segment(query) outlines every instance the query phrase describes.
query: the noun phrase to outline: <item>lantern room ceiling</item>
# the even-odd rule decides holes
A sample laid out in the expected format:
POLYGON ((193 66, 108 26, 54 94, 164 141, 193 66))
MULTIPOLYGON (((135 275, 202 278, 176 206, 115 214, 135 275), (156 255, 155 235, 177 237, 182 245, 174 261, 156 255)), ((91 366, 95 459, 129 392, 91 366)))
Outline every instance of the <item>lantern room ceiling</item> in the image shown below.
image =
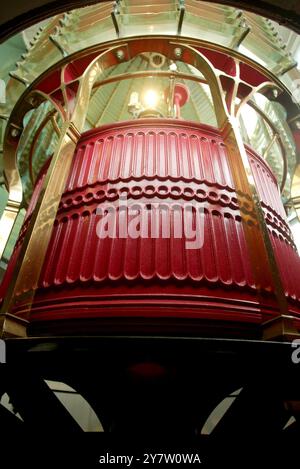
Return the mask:
MULTIPOLYGON (((83 6, 99 3, 99 0, 61 0, 57 1, 47 0, 32 0, 24 2, 23 0, 12 0, 9 2, 5 2, 1 5, 0 32, 0 36, 2 40, 26 28, 35 23, 53 15, 59 13, 83 6)), ((280 0, 258 0, 251 2, 244 0, 220 0, 219 3, 254 12, 263 16, 271 18, 280 23, 300 33, 300 7, 299 2, 292 0, 287 0, 283 2, 280 0)))

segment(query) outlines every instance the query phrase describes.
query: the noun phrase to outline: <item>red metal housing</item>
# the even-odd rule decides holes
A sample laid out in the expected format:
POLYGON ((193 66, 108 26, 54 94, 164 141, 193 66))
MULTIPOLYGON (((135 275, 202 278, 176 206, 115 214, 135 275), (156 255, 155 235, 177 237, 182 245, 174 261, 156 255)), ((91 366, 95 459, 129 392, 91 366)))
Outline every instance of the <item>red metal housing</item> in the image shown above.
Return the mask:
MULTIPOLYGON (((147 331, 159 330, 170 331, 177 327, 183 331, 193 331, 197 325, 204 335, 214 329, 214 334, 238 333, 247 336, 263 321, 278 314, 278 308, 273 295, 268 290, 258 294, 254 281, 252 268, 225 146, 217 129, 185 121, 166 119, 146 119, 109 125, 86 132, 79 141, 68 181, 59 208, 39 284, 30 313, 30 333, 49 331, 56 333, 95 333, 108 328, 147 331), (96 212, 99 207, 104 210, 117 203, 120 193, 126 194, 128 201, 143 204, 141 226, 149 232, 155 223, 158 235, 154 237, 98 238, 97 227, 102 215, 96 212), (184 232, 184 203, 204 207, 204 245, 196 249, 188 249, 184 232), (156 220, 150 219, 152 203, 164 203, 165 209, 156 220), (163 216, 170 229, 169 237, 162 237, 163 216), (176 229, 180 226, 184 235, 180 238, 175 236, 176 229), (174 210, 174 204, 180 208, 174 210)), ((300 288, 297 278, 300 273, 300 264, 286 219, 276 180, 267 164, 248 146, 247 151, 275 250, 291 312, 295 317, 295 323, 300 324, 299 308, 300 288)), ((39 177, 23 228, 3 284, 5 290, 42 183, 45 168, 39 177)), ((124 228, 134 216, 125 210, 116 209, 115 228, 124 228)), ((28 311, 28 305, 20 303, 14 313, 23 317, 28 311)), ((246 203, 242 210, 248 210, 246 203)))

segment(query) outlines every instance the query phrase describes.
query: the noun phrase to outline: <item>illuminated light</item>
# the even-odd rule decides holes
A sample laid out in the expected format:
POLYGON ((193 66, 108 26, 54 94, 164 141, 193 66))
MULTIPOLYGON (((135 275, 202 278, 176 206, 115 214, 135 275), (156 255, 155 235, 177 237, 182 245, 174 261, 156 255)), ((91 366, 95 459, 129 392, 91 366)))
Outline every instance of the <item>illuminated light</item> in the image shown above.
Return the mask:
POLYGON ((158 102, 158 98, 159 100, 157 93, 153 90, 148 90, 145 94, 143 100, 146 107, 151 108, 155 108, 158 102))

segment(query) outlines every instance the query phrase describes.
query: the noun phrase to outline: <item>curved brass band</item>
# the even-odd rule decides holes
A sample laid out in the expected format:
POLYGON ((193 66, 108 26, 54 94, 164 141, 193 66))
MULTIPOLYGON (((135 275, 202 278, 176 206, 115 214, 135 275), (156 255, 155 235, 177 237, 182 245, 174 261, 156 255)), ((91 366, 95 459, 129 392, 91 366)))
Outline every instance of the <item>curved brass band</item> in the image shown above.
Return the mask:
MULTIPOLYGON (((241 214, 258 290, 269 281, 268 287, 276 296, 280 312, 279 318, 288 317, 288 307, 280 275, 253 176, 239 129, 235 109, 235 99, 240 81, 239 72, 239 61, 235 58, 236 76, 226 75, 232 82, 231 94, 226 96, 222 86, 220 76, 225 74, 214 68, 207 58, 196 49, 184 43, 168 38, 159 38, 151 37, 144 40, 134 39, 124 41, 97 56, 87 67, 79 81, 74 111, 66 110, 66 115, 71 117, 64 124, 56 151, 53 157, 27 232, 22 247, 15 270, 15 276, 7 294, 2 309, 3 334, 8 330, 5 323, 5 316, 8 312, 11 315, 19 295, 25 296, 28 303, 32 303, 51 234, 58 207, 71 164, 77 141, 83 128, 93 87, 103 71, 122 60, 126 61, 141 53, 156 51, 174 60, 176 48, 180 47, 182 51, 181 60, 199 69, 210 86, 219 126, 228 151, 231 169, 237 191, 250 195, 257 222, 255 234, 241 214)), ((273 86, 273 83, 266 82, 263 86, 273 86)), ((16 334, 21 334, 19 325, 16 334)), ((254 88, 248 93, 250 98, 254 88)), ((290 327, 291 334, 296 332, 290 327)))

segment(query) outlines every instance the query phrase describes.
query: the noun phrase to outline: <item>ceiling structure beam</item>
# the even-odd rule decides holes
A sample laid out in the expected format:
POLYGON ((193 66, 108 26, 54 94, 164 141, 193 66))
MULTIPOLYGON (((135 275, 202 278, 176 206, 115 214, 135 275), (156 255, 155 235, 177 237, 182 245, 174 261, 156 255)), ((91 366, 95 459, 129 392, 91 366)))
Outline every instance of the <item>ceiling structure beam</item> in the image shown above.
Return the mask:
MULTIPOLYGON (((103 2, 104 0, 59 0, 54 1, 50 0, 33 0, 26 2, 19 0, 12 0, 3 4, 1 9, 0 30, 0 42, 22 30, 36 23, 56 14, 72 9, 103 2)), ((255 2, 248 2, 245 0, 218 0, 219 3, 250 11, 272 19, 293 30, 300 33, 300 10, 297 4, 294 0, 286 0, 284 3, 278 0, 258 0, 255 2)), ((214 3, 209 0, 208 3, 214 3)))

